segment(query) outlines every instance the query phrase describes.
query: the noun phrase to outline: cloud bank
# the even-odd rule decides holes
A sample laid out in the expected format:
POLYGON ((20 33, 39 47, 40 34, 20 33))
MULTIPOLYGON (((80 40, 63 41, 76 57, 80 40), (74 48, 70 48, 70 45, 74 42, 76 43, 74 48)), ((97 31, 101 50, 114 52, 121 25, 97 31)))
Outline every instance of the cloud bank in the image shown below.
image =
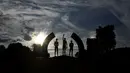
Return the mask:
MULTIPOLYGON (((62 33, 65 33, 67 38, 69 38, 68 43, 70 39, 71 41, 70 35, 72 32, 76 32, 82 39, 85 45, 86 38, 91 37, 95 35, 95 29, 100 25, 104 26, 108 24, 114 24, 116 29, 117 39, 117 47, 124 46, 124 44, 129 47, 130 36, 129 32, 130 28, 130 24, 129 26, 130 20, 130 13, 129 15, 130 9, 129 11, 130 5, 130 1, 128 0, 80 0, 32 0, 1 0, 0 3, 0 36, 0 43, 3 44, 8 44, 12 42, 21 42, 26 45, 29 46, 34 43, 32 37, 37 35, 39 31, 40 32, 45 32, 48 34, 53 31, 57 36, 60 39, 62 37, 62 33), (35 34, 33 33, 38 32, 35 34)), ((53 44, 53 42, 50 43, 53 44)))

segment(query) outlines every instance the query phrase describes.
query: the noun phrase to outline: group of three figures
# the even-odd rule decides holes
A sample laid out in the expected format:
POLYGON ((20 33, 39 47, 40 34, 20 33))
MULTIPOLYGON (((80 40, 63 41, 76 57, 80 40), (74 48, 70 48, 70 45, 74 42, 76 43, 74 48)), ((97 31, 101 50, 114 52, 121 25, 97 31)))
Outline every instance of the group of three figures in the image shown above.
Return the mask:
MULTIPOLYGON (((64 33, 63 35, 63 39, 62 37, 63 42, 62 49, 62 55, 66 55, 66 51, 68 43, 67 45, 66 37, 65 39, 64 37, 64 33)), ((73 56, 73 48, 74 44, 72 40, 71 40, 69 44, 69 49, 70 47, 69 51, 69 55, 72 56, 73 56)), ((54 41, 55 51, 55 57, 57 55, 58 57, 58 49, 59 43, 57 38, 55 42, 54 41)))

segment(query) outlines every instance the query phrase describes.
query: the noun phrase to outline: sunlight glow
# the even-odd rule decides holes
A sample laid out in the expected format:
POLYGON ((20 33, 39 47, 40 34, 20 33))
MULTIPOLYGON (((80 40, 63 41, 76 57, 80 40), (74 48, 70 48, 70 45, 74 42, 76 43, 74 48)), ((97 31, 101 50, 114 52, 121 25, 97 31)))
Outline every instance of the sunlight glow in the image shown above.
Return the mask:
POLYGON ((34 40, 35 44, 40 44, 42 46, 43 43, 47 35, 45 33, 41 32, 35 37, 34 36, 34 40))
POLYGON ((97 38, 93 35, 91 35, 90 38, 97 38))

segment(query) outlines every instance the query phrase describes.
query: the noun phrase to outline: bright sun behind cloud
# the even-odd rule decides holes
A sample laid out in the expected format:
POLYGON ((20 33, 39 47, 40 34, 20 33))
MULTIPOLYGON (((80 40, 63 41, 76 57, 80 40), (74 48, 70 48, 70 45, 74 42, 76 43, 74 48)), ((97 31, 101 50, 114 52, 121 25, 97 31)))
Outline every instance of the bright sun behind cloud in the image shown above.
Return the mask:
POLYGON ((33 38, 35 44, 39 44, 42 45, 47 35, 43 32, 40 32, 38 35, 33 38))

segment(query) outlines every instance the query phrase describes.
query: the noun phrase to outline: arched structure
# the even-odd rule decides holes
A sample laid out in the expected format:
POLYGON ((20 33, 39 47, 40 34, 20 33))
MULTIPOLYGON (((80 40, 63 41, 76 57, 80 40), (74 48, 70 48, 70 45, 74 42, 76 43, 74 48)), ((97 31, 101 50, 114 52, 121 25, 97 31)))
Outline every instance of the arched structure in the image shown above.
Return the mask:
POLYGON ((76 33, 72 33, 71 37, 75 40, 78 46, 79 52, 78 53, 78 57, 83 57, 85 53, 84 45, 81 39, 76 33))
POLYGON ((49 57, 50 56, 48 52, 48 46, 50 42, 54 37, 55 39, 55 34, 53 32, 49 34, 46 38, 42 46, 43 56, 44 57, 49 57))
MULTIPOLYGON (((50 42, 54 37, 55 39, 55 34, 53 32, 49 34, 46 38, 42 46, 43 56, 43 57, 48 58, 50 56, 48 52, 48 46, 50 42)), ((85 54, 84 44, 83 43, 79 36, 75 33, 74 32, 71 36, 76 42, 78 46, 79 52, 78 53, 78 57, 83 57, 85 54)))

